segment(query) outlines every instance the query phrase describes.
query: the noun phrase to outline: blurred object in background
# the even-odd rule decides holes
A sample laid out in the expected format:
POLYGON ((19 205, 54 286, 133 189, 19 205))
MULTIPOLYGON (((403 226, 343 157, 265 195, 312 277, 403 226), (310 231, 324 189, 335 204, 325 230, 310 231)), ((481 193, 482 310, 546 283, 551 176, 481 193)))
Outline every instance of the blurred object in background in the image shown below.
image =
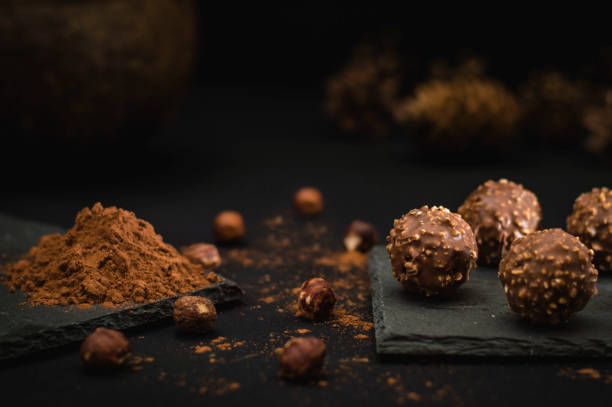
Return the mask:
POLYGON ((605 100, 603 104, 598 106, 592 106, 586 109, 584 113, 584 124, 590 132, 590 134, 586 141, 586 148, 593 152, 603 152, 612 149, 612 90, 608 90, 605 94, 605 100))
POLYGON ((395 51, 389 46, 378 47, 372 44, 363 44, 357 48, 353 56, 343 71, 333 76, 327 81, 324 108, 325 112, 333 119, 341 130, 380 139, 388 136, 393 125, 392 107, 396 104, 402 82, 402 78, 399 58, 395 51))
POLYGON ((175 111, 185 92, 195 55, 196 29, 194 2, 190 0, 92 0, 71 1, 51 0, 5 0, 0 7, 0 102, 2 106, 0 118, 9 131, 3 131, 31 144, 42 142, 54 143, 60 141, 68 146, 89 144, 100 145, 118 140, 122 143, 148 137, 162 121, 175 111))
POLYGON ((516 96, 501 83, 484 76, 481 62, 474 60, 468 60, 452 72, 440 64, 433 66, 431 79, 416 86, 413 95, 408 97, 399 104, 395 111, 395 117, 405 128, 405 132, 418 144, 446 151, 461 151, 504 148, 517 134, 517 125, 521 116, 521 111, 516 96))
POLYGON ((521 86, 520 99, 525 113, 524 118, 525 129, 534 137, 546 143, 574 142, 584 136, 584 128, 582 121, 584 110, 590 102, 591 92, 586 82, 569 80, 562 72, 539 72, 530 75, 528 81, 521 86))

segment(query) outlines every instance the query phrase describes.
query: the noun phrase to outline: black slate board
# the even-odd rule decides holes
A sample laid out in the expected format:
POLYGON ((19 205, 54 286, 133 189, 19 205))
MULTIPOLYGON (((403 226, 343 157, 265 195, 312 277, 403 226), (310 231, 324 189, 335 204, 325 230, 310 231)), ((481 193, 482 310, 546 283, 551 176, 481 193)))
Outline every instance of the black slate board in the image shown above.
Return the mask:
POLYGON ((447 299, 429 298, 405 293, 393 275, 385 247, 377 246, 370 252, 369 261, 377 352, 382 355, 444 356, 531 357, 612 357, 612 281, 609 276, 600 276, 598 283, 599 294, 592 299, 584 310, 566 324, 557 326, 534 326, 522 320, 507 305, 502 284, 497 280, 497 269, 480 267, 472 271, 470 279, 460 288, 455 296, 447 299))
MULTIPOLYGON (((120 309, 109 309, 98 305, 88 309, 79 309, 73 306, 69 307, 28 306, 22 304, 27 300, 22 292, 11 293, 6 286, 0 284, 0 360, 10 359, 80 341, 86 337, 95 327, 102 326, 118 329, 126 329, 153 323, 171 316, 173 303, 176 297, 168 298, 155 302, 130 306, 120 309)), ((28 251, 31 246, 36 245, 42 235, 52 233, 64 233, 60 227, 16 219, 10 216, 0 215, 0 252, 9 256, 4 262, 14 260, 17 256, 28 251)), ((244 293, 235 282, 224 278, 221 282, 191 293, 208 297, 217 305, 239 299, 244 293)))

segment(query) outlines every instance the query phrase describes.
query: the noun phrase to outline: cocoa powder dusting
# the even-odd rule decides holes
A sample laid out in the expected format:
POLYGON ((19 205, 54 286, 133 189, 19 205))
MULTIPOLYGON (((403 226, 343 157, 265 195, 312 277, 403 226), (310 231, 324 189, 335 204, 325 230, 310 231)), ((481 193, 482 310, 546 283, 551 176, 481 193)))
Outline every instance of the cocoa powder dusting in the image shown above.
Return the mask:
POLYGON ((9 265, 4 281, 12 290, 19 289, 27 292, 31 305, 70 305, 101 304, 111 306, 131 302, 147 302, 181 294, 205 287, 220 280, 215 273, 205 271, 201 265, 193 264, 170 245, 165 243, 160 235, 156 234, 151 224, 136 217, 133 212, 114 207, 104 208, 99 202, 92 207, 83 209, 77 214, 74 226, 64 235, 54 234, 43 236, 37 246, 33 247, 23 259, 9 265))

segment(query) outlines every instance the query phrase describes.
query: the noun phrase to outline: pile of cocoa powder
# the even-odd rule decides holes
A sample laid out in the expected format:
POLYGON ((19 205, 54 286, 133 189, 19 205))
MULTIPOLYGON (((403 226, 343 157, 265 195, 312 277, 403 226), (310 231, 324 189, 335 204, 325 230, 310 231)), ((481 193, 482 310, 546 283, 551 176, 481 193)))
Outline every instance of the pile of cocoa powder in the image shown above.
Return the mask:
POLYGON ((99 202, 92 207, 83 209, 77 214, 74 226, 65 234, 53 234, 42 237, 37 246, 31 248, 28 254, 18 262, 9 265, 4 281, 12 290, 19 289, 27 292, 30 304, 65 305, 74 304, 84 306, 99 304, 111 307, 124 303, 153 301, 202 288, 221 280, 215 273, 205 271, 201 265, 193 264, 179 253, 173 246, 166 244, 150 223, 136 217, 133 212, 114 207, 104 208, 99 202))

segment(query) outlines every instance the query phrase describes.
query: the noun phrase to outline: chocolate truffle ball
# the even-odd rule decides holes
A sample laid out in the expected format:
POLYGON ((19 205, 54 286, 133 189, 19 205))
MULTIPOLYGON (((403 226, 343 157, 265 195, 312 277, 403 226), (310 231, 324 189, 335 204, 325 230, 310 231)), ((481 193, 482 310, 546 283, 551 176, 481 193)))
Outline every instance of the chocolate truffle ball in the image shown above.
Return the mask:
POLYGON ((394 275, 407 291, 423 293, 427 296, 452 294, 459 286, 469 279, 469 273, 476 264, 477 256, 477 246, 470 226, 458 215, 443 207, 432 207, 424 206, 419 209, 414 209, 400 218, 394 221, 394 226, 387 238, 388 244, 386 248, 389 254, 394 275))
POLYGON ((510 308, 533 323, 544 324, 557 324, 566 321, 585 307, 591 297, 597 293, 596 283, 598 274, 592 263, 593 252, 573 236, 560 229, 548 229, 531 233, 514 241, 500 263, 498 276, 503 285, 510 308))
POLYGON ((459 207, 458 213, 470 224, 478 244, 479 264, 497 265, 505 251, 515 239, 537 230, 541 219, 541 209, 537 198, 531 191, 524 189, 522 185, 503 179, 497 181, 490 180, 481 185, 468 196, 463 205, 459 207))
POLYGON ((590 192, 584 193, 577 198, 574 204, 572 213, 567 219, 567 228, 568 232, 580 238, 580 240, 594 251, 594 263, 600 271, 612 271, 612 190, 605 188, 595 188, 590 192))

